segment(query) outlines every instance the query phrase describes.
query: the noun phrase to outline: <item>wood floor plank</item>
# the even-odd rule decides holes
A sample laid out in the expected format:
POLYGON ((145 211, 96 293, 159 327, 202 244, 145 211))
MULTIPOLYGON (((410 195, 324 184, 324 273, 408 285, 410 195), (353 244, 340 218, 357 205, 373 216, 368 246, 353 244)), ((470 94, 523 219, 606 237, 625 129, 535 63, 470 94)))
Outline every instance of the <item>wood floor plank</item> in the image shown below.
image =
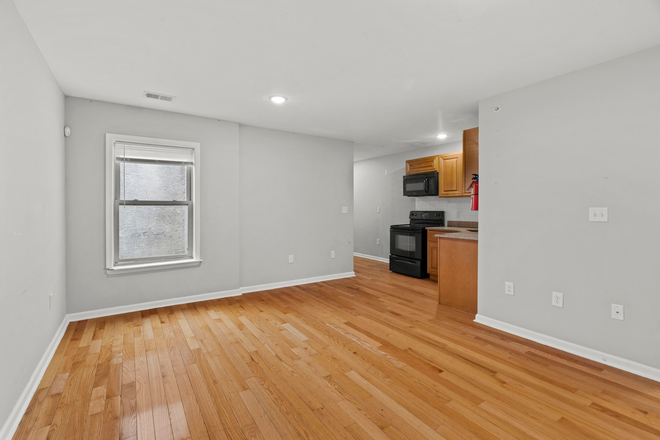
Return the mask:
POLYGON ((660 440, 660 383, 473 323, 474 316, 437 304, 437 283, 391 274, 386 264, 355 257, 356 277, 253 293, 237 297, 173 306, 75 322, 68 326, 13 438, 23 440, 107 439, 111 440, 310 439, 520 439, 554 439, 660 440))

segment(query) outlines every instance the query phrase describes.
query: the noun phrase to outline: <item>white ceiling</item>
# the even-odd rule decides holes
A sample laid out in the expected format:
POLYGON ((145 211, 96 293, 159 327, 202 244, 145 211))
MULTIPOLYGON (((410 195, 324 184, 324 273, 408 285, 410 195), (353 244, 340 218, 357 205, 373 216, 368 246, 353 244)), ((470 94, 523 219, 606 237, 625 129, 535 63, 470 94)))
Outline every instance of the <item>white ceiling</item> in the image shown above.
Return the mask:
POLYGON ((209 117, 265 127, 356 142, 356 160, 439 144, 434 135, 445 130, 450 136, 444 143, 460 140, 462 130, 477 125, 478 100, 660 44, 660 1, 654 0, 401 0, 14 0, 28 27, 66 95, 209 117), (142 97, 145 90, 177 96, 174 103, 159 102, 142 97), (275 94, 287 95, 289 101, 279 107, 266 99, 275 94))

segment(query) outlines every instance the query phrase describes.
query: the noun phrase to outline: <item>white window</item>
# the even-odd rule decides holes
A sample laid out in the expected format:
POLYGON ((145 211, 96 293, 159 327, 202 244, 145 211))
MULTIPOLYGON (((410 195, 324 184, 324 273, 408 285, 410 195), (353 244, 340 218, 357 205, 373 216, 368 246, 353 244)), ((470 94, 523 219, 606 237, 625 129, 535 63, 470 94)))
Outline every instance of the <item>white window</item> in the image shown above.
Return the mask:
POLYGON ((200 144, 196 143, 113 134, 106 134, 106 268, 108 273, 121 273, 165 268, 173 266, 200 264, 199 191, 200 174, 199 169, 200 144))

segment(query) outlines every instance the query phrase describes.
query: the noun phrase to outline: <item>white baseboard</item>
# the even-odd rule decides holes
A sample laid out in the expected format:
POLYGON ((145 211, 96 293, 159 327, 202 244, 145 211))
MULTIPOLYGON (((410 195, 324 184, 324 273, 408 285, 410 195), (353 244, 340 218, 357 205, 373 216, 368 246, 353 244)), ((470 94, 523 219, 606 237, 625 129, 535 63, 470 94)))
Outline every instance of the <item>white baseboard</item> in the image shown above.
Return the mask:
POLYGON ((630 360, 596 350, 536 332, 477 314, 474 321, 481 324, 551 347, 616 368, 644 377, 660 382, 660 369, 659 369, 630 360))
POLYGON ((129 305, 68 314, 67 317, 70 322, 115 315, 170 306, 230 297, 239 296, 245 293, 288 287, 318 282, 351 277, 355 276, 354 272, 341 273, 309 278, 252 286, 242 287, 237 289, 168 299, 129 305))
POLYGON ((280 282, 258 285, 245 287, 241 287, 240 290, 241 294, 246 293, 260 291, 271 290, 280 288, 289 287, 313 283, 346 278, 355 277, 355 272, 352 271, 343 273, 321 276, 302 279, 280 282))
POLYGON ((95 310, 68 314, 67 317, 71 323, 72 322, 96 318, 116 315, 157 308, 216 299, 237 296, 241 294, 240 289, 234 289, 225 291, 194 295, 141 303, 95 310))
POLYGON ((65 332, 69 322, 66 316, 65 316, 57 331, 39 362, 7 420, 0 431, 0 440, 10 440, 18 427, 20 422, 48 367, 65 332))
POLYGON ((364 254, 354 252, 354 256, 369 259, 386 263, 389 263, 389 258, 385 258, 364 254))

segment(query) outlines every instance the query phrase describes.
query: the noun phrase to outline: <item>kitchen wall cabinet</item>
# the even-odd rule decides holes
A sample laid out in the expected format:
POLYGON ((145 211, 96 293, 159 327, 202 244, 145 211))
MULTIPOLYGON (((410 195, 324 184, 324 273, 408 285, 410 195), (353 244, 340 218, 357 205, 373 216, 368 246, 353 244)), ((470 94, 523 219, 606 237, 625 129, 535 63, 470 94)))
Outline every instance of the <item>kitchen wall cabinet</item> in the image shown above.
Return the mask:
POLYGON ((431 172, 435 172, 439 171, 439 156, 435 155, 437 156, 432 156, 415 159, 410 160, 406 161, 406 175, 426 173, 431 172))
POLYGON ((463 131, 463 184, 462 188, 465 196, 471 196, 471 191, 467 189, 470 185, 472 180, 472 174, 479 174, 479 128, 477 127, 463 131))
POLYGON ((441 155, 439 156, 440 160, 440 180, 439 197, 465 197, 463 185, 463 154, 459 152, 441 155))
POLYGON ((471 192, 468 188, 472 180, 472 174, 479 174, 479 127, 474 127, 463 132, 463 151, 459 152, 413 159, 406 161, 406 175, 426 173, 437 171, 439 175, 439 197, 443 198, 450 197, 466 197, 471 196, 471 192))

